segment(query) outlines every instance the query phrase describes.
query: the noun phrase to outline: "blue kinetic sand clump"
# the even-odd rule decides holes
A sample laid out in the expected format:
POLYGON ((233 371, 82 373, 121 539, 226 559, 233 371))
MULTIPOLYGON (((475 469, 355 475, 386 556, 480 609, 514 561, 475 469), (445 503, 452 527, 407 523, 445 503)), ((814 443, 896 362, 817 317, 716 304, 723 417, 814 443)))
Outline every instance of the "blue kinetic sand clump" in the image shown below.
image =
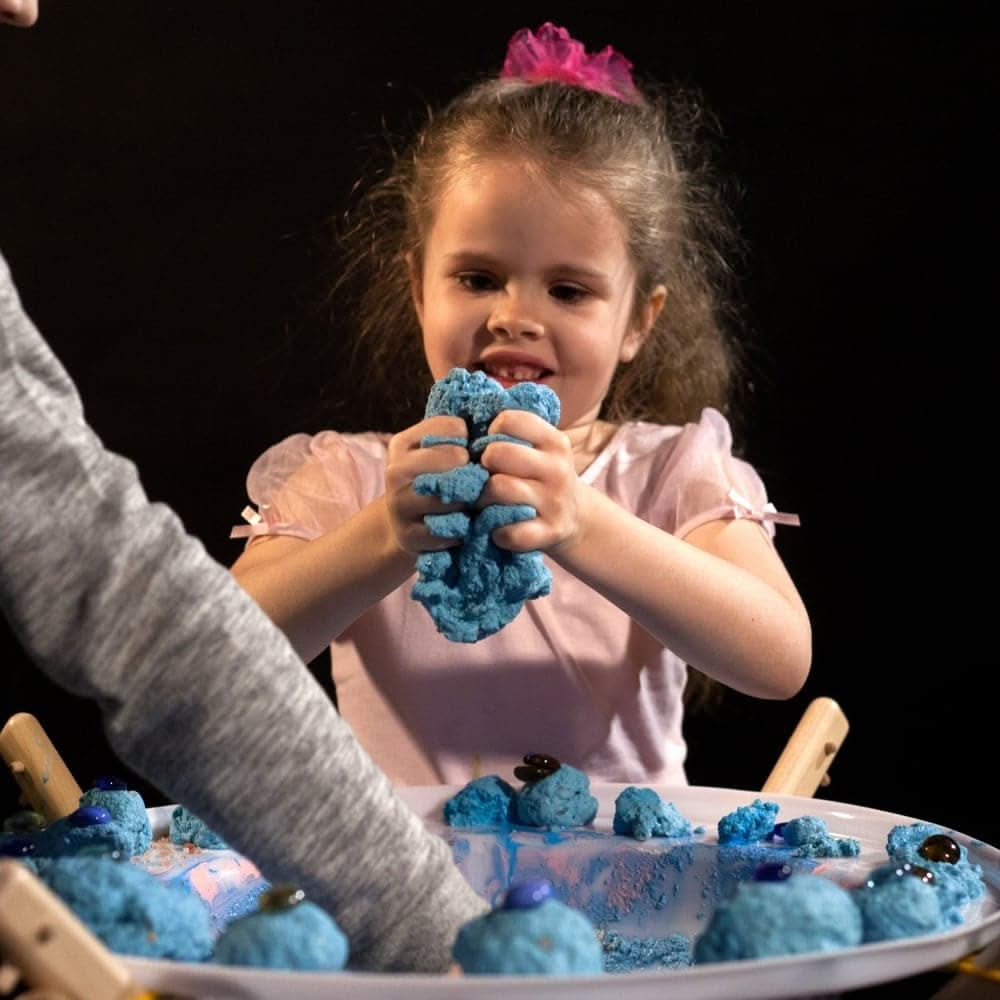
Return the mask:
POLYGON ((211 954, 213 936, 207 908, 201 900, 160 882, 155 877, 131 864, 99 857, 79 856, 54 859, 39 865, 39 875, 48 886, 113 952, 149 958, 167 958, 183 961, 203 961, 211 954))
POLYGON ((751 959, 819 951, 828 951, 859 945, 862 940, 862 918, 850 892, 832 881, 818 875, 794 874, 782 881, 753 881, 738 883, 733 896, 718 903, 703 934, 697 938, 694 947, 695 963, 751 959))
POLYGON ((307 900, 279 909, 262 908, 257 912, 237 918, 227 926, 217 940, 212 960, 220 964, 250 966, 306 971, 336 971, 342 969, 347 961, 349 949, 346 936, 333 919, 317 905, 307 900))
MULTIPOLYGON (((595 928, 583 914, 550 896, 536 905, 504 905, 463 925, 458 932, 453 949, 453 956, 466 974, 543 975, 597 974, 603 971, 604 963, 602 949, 595 928)), ((517 891, 513 885, 507 896, 517 891)))
POLYGON ((950 926, 941 907, 939 894, 932 882, 923 880, 919 875, 910 873, 905 867, 889 864, 871 871, 865 886, 853 891, 853 897, 861 915, 863 924, 863 941, 868 942, 891 940, 943 931, 950 926))
POLYGON ((527 600, 548 594, 552 579, 540 552, 511 552, 497 547, 490 538, 496 528, 536 517, 535 509, 525 505, 490 505, 480 510, 473 509, 490 474, 477 461, 491 440, 518 440, 506 435, 490 435, 487 428, 502 410, 515 409, 533 412, 555 426, 559 418, 559 399, 553 391, 537 383, 521 383, 508 390, 484 374, 456 368, 431 388, 424 416, 449 415, 463 417, 469 430, 466 438, 425 438, 423 446, 457 442, 467 447, 474 461, 446 472, 418 476, 413 483, 415 492, 469 505, 469 510, 426 516, 425 520, 431 532, 439 537, 462 539, 462 544, 447 550, 423 553, 416 560, 418 579, 411 593, 429 612, 439 632, 454 642, 475 642, 498 631, 515 618, 527 600))
POLYGON ((740 806, 732 812, 723 816, 718 823, 718 844, 744 844, 762 840, 774 831, 774 821, 780 808, 777 804, 756 798, 750 805, 740 806))
POLYGON ((860 844, 855 838, 838 838, 831 835, 824 820, 819 817, 807 815, 782 823, 780 835, 787 845, 794 848, 793 852, 796 856, 818 858, 843 857, 857 857, 860 853, 860 844))
POLYGON ((129 857, 144 853, 150 847, 152 840, 152 831, 143 797, 136 791, 128 790, 124 784, 110 779, 98 779, 98 783, 82 794, 80 801, 80 806, 93 806, 106 809, 110 814, 113 821, 121 827, 125 835, 129 840, 129 857))
POLYGON ((484 827, 499 826, 515 819, 515 803, 516 793, 512 785, 496 775, 486 775, 469 782, 445 803, 443 810, 445 822, 451 827, 484 827))
POLYGON ((589 825, 594 819, 598 810, 598 801, 590 792, 590 782, 585 774, 572 766, 563 763, 557 770, 539 780, 525 784, 516 797, 516 815, 518 822, 528 826, 547 828, 559 828, 589 825))
POLYGON ((228 849, 228 844, 216 833, 212 830, 198 817, 189 811, 186 807, 179 805, 172 812, 170 821, 169 836, 172 843, 182 845, 186 843, 191 843, 200 848, 207 849, 223 850, 228 849))
POLYGON ((985 884, 981 865, 969 861, 967 849, 952 839, 942 827, 928 823, 893 826, 888 835, 886 849, 891 861, 898 865, 908 864, 929 870, 934 878, 933 884, 944 918, 950 926, 963 922, 961 907, 984 894, 985 884))
POLYGON ((645 840, 655 836, 666 837, 686 837, 692 833, 691 823, 682 816, 673 804, 664 800, 652 789, 629 786, 616 797, 613 829, 616 834, 627 835, 639 840, 645 840))

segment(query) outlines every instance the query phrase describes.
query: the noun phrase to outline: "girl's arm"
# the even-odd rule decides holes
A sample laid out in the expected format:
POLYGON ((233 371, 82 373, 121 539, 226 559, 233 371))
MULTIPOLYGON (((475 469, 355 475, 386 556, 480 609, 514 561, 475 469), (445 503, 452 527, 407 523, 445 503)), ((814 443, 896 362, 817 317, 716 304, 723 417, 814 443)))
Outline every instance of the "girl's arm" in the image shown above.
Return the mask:
POLYGON ((423 421, 390 439, 386 468, 386 492, 339 526, 311 541, 279 536, 266 536, 249 546, 232 566, 232 574, 285 633, 303 660, 310 661, 364 612, 414 574, 415 556, 423 551, 437 550, 458 544, 456 540, 442 539, 430 534, 423 520, 425 514, 460 509, 460 504, 445 505, 433 497, 416 495, 411 484, 418 474, 444 471, 467 463, 468 451, 457 445, 440 444, 428 449, 419 447, 422 436, 465 436, 465 422, 456 417, 435 417, 423 421))
POLYGON ((746 520, 720 520, 700 526, 681 539, 632 514, 577 478, 569 436, 526 413, 503 412, 491 428, 533 441, 534 449, 502 442, 491 445, 481 459, 492 474, 481 502, 526 503, 535 507, 538 517, 494 532, 496 544, 515 551, 541 550, 620 608, 691 666, 748 695, 767 698, 788 698, 795 694, 806 680, 811 660, 811 630, 806 610, 766 531, 757 523, 746 520))

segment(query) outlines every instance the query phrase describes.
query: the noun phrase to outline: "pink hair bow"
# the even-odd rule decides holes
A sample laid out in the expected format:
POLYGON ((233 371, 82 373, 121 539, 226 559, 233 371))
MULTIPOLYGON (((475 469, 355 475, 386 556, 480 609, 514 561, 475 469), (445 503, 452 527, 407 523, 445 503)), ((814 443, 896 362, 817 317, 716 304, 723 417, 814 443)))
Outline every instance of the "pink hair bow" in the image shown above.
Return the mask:
POLYGON ((582 43, 572 38, 565 29, 546 21, 538 30, 537 34, 526 28, 519 29, 510 39, 500 77, 521 79, 531 82, 555 81, 578 86, 608 95, 627 103, 641 103, 642 98, 633 81, 631 73, 632 63, 609 45, 600 52, 588 56, 582 43))

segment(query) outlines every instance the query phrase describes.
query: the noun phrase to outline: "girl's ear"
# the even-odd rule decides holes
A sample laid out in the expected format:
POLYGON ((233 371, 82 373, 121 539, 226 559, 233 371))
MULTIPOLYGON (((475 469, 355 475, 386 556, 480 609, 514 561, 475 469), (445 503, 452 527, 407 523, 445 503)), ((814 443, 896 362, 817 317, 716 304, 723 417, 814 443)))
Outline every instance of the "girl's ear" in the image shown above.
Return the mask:
POLYGON ((411 296, 420 325, 423 325, 423 287, 421 269, 411 250, 406 256, 411 296))
POLYGON ((643 306, 638 320, 631 325, 623 340, 619 357, 619 362, 626 363, 632 361, 642 346, 646 338, 659 316, 664 306, 668 294, 664 285, 660 284, 656 286, 647 298, 643 306))

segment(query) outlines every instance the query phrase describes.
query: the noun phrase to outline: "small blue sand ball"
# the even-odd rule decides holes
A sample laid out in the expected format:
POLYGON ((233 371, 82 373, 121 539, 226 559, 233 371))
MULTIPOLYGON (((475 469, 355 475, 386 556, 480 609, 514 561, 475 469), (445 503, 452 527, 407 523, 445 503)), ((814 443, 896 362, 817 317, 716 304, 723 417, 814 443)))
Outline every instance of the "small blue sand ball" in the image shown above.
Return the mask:
MULTIPOLYGON (((152 831, 144 800, 138 792, 129 790, 123 787, 104 788, 95 786, 82 794, 80 801, 81 806, 94 806, 106 809, 111 815, 114 822, 120 826, 128 842, 126 855, 130 857, 143 853, 150 847, 152 840, 152 831)), ((109 778, 97 779, 105 783, 110 783, 116 779, 109 778)))
MULTIPOLYGON (((278 908, 269 908, 264 900, 269 894, 265 893, 258 911, 235 919, 226 926, 216 942, 213 959, 218 964, 251 966, 304 971, 338 971, 346 965, 349 950, 347 937, 333 919, 320 907, 306 900, 278 908)), ((271 895, 281 888, 270 890, 271 895)))
POLYGON ((207 826, 202 820, 181 804, 172 811, 169 830, 169 838, 172 843, 180 845, 191 843, 200 848, 207 849, 226 850, 228 846, 224 839, 207 826))
POLYGON ((583 772, 564 763, 558 769, 540 780, 526 784, 517 795, 516 804, 518 822, 532 827, 554 828, 590 825, 598 812, 598 801, 590 792, 590 781, 583 772))
POLYGON ((654 789, 629 786, 616 797, 613 829, 616 834, 630 836, 640 841, 654 836, 665 837, 685 837, 690 835, 692 828, 690 823, 671 802, 664 801, 654 789))
POLYGON ((595 928, 584 915, 554 898, 547 898, 535 906, 504 906, 464 924, 459 930, 452 954, 466 974, 547 975, 595 974, 603 972, 603 952, 595 928))
POLYGON ((823 876, 810 874, 798 874, 781 881, 751 881, 739 883, 732 897, 718 902, 704 933, 695 941, 694 954, 696 963, 762 958, 783 955, 834 950, 859 945, 862 940, 862 918, 849 891, 823 876))
POLYGON ((487 775, 472 780, 445 803, 443 810, 445 822, 452 827, 478 827, 499 826, 514 820, 515 791, 511 785, 497 775, 487 775))
POLYGON ((950 926, 941 907, 938 893, 932 881, 924 881, 918 873, 911 873, 896 865, 885 865, 870 874, 867 886, 854 890, 854 899, 862 917, 864 942, 871 942, 897 939, 944 931, 950 926))
POLYGON ((201 899, 175 887, 162 883, 149 873, 131 864, 98 857, 83 856, 55 859, 39 867, 41 878, 94 934, 114 952, 149 958, 165 958, 193 962, 206 960, 211 953, 213 936, 208 908, 201 899))

